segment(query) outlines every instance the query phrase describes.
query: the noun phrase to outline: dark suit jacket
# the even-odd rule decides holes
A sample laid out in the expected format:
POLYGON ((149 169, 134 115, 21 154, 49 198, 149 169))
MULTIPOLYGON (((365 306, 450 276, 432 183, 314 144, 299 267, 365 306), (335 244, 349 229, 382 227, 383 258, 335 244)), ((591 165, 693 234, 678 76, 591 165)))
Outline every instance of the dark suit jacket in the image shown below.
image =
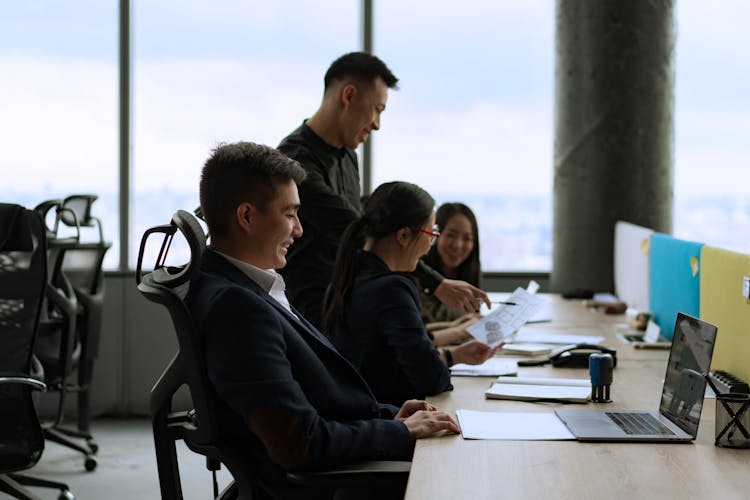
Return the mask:
MULTIPOLYGON (((378 404, 369 388, 350 363, 342 357, 328 340, 306 321, 291 314, 243 272, 220 255, 207 248, 203 258, 201 275, 191 287, 186 300, 204 345, 208 375, 218 395, 234 413, 225 417, 227 431, 243 442, 252 460, 258 482, 265 494, 275 498, 311 498, 315 496, 309 489, 302 490, 286 482, 284 470, 272 460, 260 440, 250 431, 247 416, 257 408, 280 410, 295 417, 296 427, 307 440, 307 463, 303 468, 314 468, 367 459, 410 459, 414 445, 405 425, 392 419, 398 408, 378 404)), ((273 427, 274 421, 263 423, 273 427)))
POLYGON ((380 401, 400 405, 407 399, 422 399, 427 395, 434 395, 452 388, 449 369, 442 360, 428 336, 421 319, 416 287, 412 279, 400 273, 391 272, 385 263, 372 253, 359 250, 357 257, 358 272, 355 284, 346 303, 343 319, 333 327, 332 338, 339 350, 358 369, 380 401))

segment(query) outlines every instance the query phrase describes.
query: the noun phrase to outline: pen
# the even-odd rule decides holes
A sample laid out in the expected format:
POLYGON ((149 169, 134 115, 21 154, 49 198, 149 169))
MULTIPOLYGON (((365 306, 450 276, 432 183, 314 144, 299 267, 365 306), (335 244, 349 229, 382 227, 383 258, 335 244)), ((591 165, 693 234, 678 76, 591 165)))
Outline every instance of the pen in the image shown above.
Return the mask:
POLYGON ((513 305, 517 305, 517 303, 516 302, 508 301, 492 301, 490 302, 494 304, 513 305))

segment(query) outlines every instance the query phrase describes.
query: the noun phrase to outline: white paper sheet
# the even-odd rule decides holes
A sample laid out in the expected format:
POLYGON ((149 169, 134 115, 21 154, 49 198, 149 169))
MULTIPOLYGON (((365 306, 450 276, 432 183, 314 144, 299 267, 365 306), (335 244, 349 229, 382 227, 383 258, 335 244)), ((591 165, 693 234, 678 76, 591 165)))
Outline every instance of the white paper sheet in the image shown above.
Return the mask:
POLYGON ((480 365, 471 365, 460 363, 454 365, 450 368, 452 376, 509 376, 517 374, 518 368, 517 362, 514 360, 495 358, 490 358, 480 365))
POLYGON ((476 339, 493 347, 511 338, 514 333, 529 320, 542 308, 544 301, 540 296, 534 295, 519 287, 509 296, 505 300, 516 305, 497 304, 490 310, 488 314, 466 329, 476 339))
POLYGON ((553 413, 505 412, 487 412, 459 409, 457 415, 464 439, 524 440, 571 440, 576 439, 559 418, 553 413))
MULTIPOLYGON (((488 308, 484 301, 480 305, 480 315, 485 316, 497 307, 499 302, 510 300, 508 292, 488 292, 489 298, 492 303, 492 308, 488 308)), ((553 321, 553 312, 548 306, 550 301, 541 296, 544 300, 542 308, 533 315, 526 323, 541 323, 553 321)), ((527 292, 531 291, 527 285, 527 292)))

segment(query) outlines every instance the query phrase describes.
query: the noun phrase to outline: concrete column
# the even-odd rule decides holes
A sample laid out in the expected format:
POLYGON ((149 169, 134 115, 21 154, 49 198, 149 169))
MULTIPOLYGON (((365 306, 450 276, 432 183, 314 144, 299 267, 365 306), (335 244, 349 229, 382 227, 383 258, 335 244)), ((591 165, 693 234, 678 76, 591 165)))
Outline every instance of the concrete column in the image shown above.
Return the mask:
POLYGON ((673 187, 673 134, 675 29, 674 22, 674 0, 557 0, 556 32, 554 178, 553 185, 553 260, 550 286, 553 291, 588 289, 596 291, 613 291, 613 242, 615 221, 623 220, 665 232, 672 231, 673 187))

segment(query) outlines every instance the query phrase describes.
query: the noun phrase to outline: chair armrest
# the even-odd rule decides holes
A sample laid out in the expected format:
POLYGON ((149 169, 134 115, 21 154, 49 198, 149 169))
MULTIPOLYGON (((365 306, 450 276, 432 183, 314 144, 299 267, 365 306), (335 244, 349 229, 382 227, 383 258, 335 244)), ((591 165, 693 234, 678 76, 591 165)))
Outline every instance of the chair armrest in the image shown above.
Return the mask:
POLYGON ((33 389, 37 390, 46 391, 46 384, 36 379, 22 376, 0 376, 0 384, 19 384, 31 386, 33 389))
POLYGON ((411 461, 364 461, 322 470, 287 472, 287 478, 291 483, 303 486, 336 487, 352 487, 385 486, 405 484, 411 465, 411 461))

